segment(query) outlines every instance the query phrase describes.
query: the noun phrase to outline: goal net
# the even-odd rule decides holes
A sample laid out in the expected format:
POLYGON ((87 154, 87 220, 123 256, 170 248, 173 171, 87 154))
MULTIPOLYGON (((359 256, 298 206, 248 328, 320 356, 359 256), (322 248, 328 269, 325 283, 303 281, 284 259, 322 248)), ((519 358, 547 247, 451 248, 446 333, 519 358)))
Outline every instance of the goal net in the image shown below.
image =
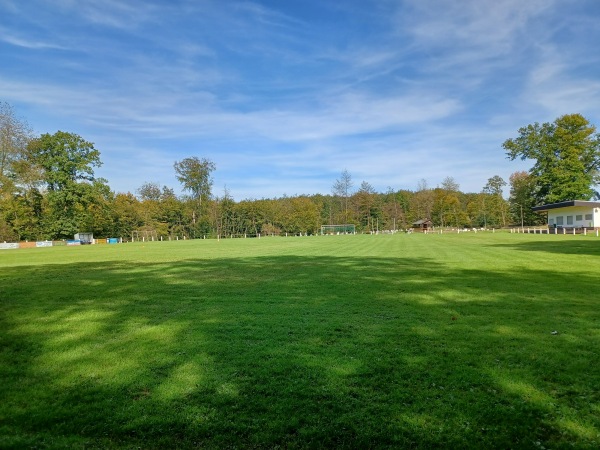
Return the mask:
POLYGON ((132 230, 132 242, 145 242, 158 240, 157 232, 153 229, 145 229, 140 230, 132 230))
POLYGON ((321 235, 330 235, 351 234, 355 234, 355 224, 339 224, 337 225, 321 225, 321 235))

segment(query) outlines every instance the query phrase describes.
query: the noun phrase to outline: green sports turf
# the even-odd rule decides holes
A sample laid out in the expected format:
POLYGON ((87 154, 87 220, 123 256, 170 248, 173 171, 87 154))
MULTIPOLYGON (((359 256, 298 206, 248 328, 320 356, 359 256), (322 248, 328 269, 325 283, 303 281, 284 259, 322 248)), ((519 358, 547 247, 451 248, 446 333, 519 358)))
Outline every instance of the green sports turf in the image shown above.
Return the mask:
POLYGON ((165 242, 10 250, 0 250, 0 448, 596 448, 600 447, 600 237, 467 233, 436 235, 333 236, 165 242))

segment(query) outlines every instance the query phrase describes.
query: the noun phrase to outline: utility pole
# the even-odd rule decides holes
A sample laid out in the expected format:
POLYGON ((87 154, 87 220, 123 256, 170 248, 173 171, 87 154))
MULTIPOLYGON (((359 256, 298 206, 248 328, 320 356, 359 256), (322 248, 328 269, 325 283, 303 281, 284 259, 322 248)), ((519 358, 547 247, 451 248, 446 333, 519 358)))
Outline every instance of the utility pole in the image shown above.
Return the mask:
POLYGON ((520 207, 521 221, 521 228, 524 229, 524 221, 523 208, 522 204, 514 202, 514 204, 519 206, 520 207))

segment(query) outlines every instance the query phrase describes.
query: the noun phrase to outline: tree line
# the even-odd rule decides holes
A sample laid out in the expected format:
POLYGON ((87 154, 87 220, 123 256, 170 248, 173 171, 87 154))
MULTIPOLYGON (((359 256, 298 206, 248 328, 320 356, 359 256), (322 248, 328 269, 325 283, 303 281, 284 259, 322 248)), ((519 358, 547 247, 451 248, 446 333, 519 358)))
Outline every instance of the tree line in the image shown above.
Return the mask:
POLYGON ((133 193, 119 193, 111 190, 107 181, 94 175, 94 169, 101 166, 100 153, 92 143, 75 134, 61 131, 35 136, 25 120, 18 118, 10 105, 0 102, 0 241, 66 239, 79 232, 91 232, 98 237, 110 237, 160 239, 315 234, 326 224, 353 224, 358 232, 408 229, 416 220, 429 219, 436 226, 457 228, 523 226, 541 224, 546 220, 530 210, 538 203, 593 197, 598 178, 600 140, 593 126, 578 114, 561 117, 552 124, 535 124, 519 130, 519 137, 507 140, 503 145, 510 159, 521 158, 537 161, 529 172, 520 171, 513 173, 507 182, 497 175, 491 177, 480 192, 463 193, 453 177, 446 177, 440 185, 431 188, 423 178, 415 190, 391 189, 379 193, 365 180, 356 186, 350 173, 346 170, 332 183, 331 193, 235 201, 226 189, 222 194, 213 194, 212 174, 217 168, 209 159, 193 156, 174 162, 173 169, 185 195, 178 196, 172 188, 147 181, 133 193), (505 188, 510 196, 505 199, 505 188))

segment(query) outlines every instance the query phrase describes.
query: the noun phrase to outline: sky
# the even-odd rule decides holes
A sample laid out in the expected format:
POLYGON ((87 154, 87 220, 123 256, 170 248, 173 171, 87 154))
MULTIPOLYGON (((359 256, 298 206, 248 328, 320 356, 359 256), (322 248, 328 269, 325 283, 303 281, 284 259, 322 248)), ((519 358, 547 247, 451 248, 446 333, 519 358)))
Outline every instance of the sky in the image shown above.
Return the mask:
POLYGON ((403 189, 416 190, 424 179, 429 187, 439 186, 446 177, 452 177, 464 192, 480 192, 489 178, 499 174, 506 182, 512 172, 530 169, 532 161, 509 161, 501 143, 518 135, 518 129, 534 122, 551 122, 565 114, 579 113, 600 127, 600 1, 596 0, 172 0, 0 0, 0 101, 9 103, 36 133, 73 132, 94 143, 103 163, 94 173, 106 179, 114 192, 136 192, 145 182, 156 183, 182 193, 172 164, 188 157, 208 158, 215 163, 213 194, 221 197, 226 191, 237 200, 331 193, 334 182, 347 170, 357 190, 364 180, 379 192, 403 189))

